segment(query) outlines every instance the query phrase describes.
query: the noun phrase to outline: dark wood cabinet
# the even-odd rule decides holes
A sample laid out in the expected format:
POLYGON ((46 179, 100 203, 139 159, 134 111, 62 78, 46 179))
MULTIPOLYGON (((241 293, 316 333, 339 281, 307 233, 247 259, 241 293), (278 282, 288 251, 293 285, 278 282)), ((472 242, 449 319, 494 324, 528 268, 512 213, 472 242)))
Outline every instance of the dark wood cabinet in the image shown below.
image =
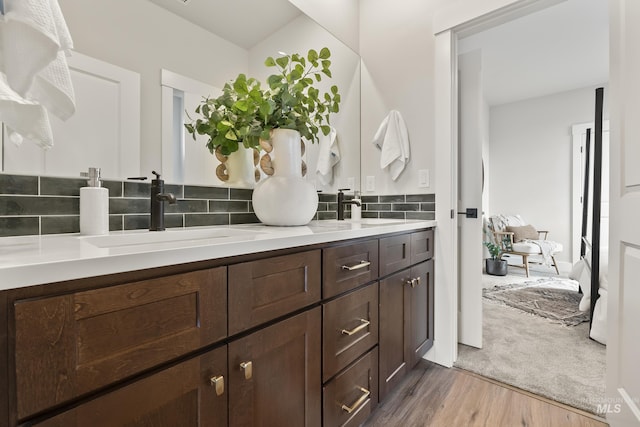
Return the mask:
POLYGON ((321 297, 321 250, 315 250, 237 264, 229 266, 229 331, 230 335, 237 333, 287 314, 319 301, 321 297))
POLYGON ((401 380, 408 371, 410 362, 409 343, 410 307, 410 292, 405 288, 410 287, 410 268, 392 275, 380 281, 379 330, 379 397, 381 402, 387 395, 401 380))
POLYGON ((317 307, 231 342, 229 346, 229 402, 231 426, 282 426, 319 427, 321 423, 321 309, 317 307))
POLYGON ((408 267, 411 263, 411 243, 412 235, 408 234, 393 236, 380 239, 380 276, 383 277, 391 273, 396 272, 408 267))
POLYGON ((430 229, 419 232, 415 232, 411 234, 411 245, 410 264, 412 265, 432 258, 434 249, 433 241, 434 235, 434 229, 430 229))
POLYGON ((328 248, 323 250, 323 298, 329 298, 341 294, 378 278, 378 239, 362 242, 349 244, 328 248))
MULTIPOLYGON (((411 233, 410 238, 409 264, 414 266, 388 276, 380 281, 379 312, 379 397, 381 402, 390 392, 417 363, 433 345, 434 327, 434 295, 433 260, 429 259, 433 252, 433 230, 423 232, 411 233)), ((381 254, 385 251, 382 247, 383 239, 387 248, 391 248, 391 252, 399 253, 399 242, 381 238, 381 254)))
POLYGON ((434 294, 433 271, 433 259, 414 266, 411 270, 410 275, 413 281, 412 285, 405 287, 405 291, 409 294, 409 328, 410 332, 408 336, 407 344, 410 350, 409 363, 409 369, 413 368, 432 346, 433 342, 434 327, 433 320, 434 294))
POLYGON ((227 334, 226 319, 226 268, 216 268, 58 296, 15 301, 15 367, 17 414, 20 419, 143 371, 225 338, 227 334))
POLYGON ((323 305, 323 382, 327 380, 378 343, 378 284, 374 282, 361 289, 342 296, 323 305))
POLYGON ((347 427, 359 427, 377 406, 378 398, 377 394, 378 386, 378 348, 375 347, 338 375, 323 388, 324 404, 323 413, 324 425, 328 427, 338 426, 347 427))
POLYGON ((225 346, 209 352, 202 356, 190 359, 94 399, 42 422, 33 424, 38 427, 114 427, 118 426, 153 427, 173 427, 177 426, 200 427, 228 427, 227 402, 228 395, 224 382, 227 377, 227 348, 225 346))
POLYGON ((0 353, 0 425, 50 427, 195 427, 266 426, 318 427, 359 426, 433 344, 433 230, 426 230, 337 242, 266 253, 101 276, 0 293, 0 343, 8 350, 0 353))

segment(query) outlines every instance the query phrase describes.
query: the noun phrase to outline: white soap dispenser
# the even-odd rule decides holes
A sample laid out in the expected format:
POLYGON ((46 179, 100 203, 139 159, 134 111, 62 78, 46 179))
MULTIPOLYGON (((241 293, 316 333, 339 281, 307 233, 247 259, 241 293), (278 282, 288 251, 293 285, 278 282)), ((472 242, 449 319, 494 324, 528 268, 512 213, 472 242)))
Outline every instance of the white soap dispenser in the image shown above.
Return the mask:
POLYGON ((354 196, 352 200, 353 202, 357 202, 358 203, 353 203, 351 207, 351 219, 354 221, 360 221, 361 219, 362 203, 360 193, 361 192, 356 190, 355 192, 354 190, 354 196))
POLYGON ((80 233, 84 235, 97 235, 108 234, 109 230, 109 223, 108 219, 109 207, 108 189, 101 187, 100 168, 95 168, 91 167, 87 172, 82 172, 80 175, 87 178, 87 186, 80 188, 80 233))

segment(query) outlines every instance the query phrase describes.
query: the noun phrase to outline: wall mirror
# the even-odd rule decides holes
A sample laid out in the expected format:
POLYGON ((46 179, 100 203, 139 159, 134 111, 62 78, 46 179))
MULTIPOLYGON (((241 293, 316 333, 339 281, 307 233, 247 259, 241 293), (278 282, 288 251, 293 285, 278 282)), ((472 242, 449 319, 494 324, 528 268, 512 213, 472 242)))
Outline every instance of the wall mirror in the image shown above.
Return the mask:
MULTIPOLYGON (((103 167, 105 179, 121 179, 136 175, 149 176, 152 169, 161 169, 168 182, 201 185, 224 185, 211 174, 197 174, 197 170, 209 170, 203 162, 211 161, 211 169, 216 170, 215 158, 204 146, 193 141, 190 135, 179 136, 177 126, 167 126, 167 107, 176 115, 178 110, 173 100, 185 95, 191 100, 202 98, 201 88, 218 88, 241 72, 264 79, 274 70, 263 66, 264 59, 281 51, 289 53, 306 53, 307 49, 327 46, 331 49, 333 78, 326 85, 337 84, 342 96, 341 113, 332 117, 332 125, 337 129, 341 160, 334 168, 334 178, 331 185, 315 184, 319 190, 334 191, 339 187, 359 188, 360 174, 360 58, 356 53, 286 0, 272 0, 268 2, 211 0, 182 2, 174 0, 116 0, 109 2, 78 2, 74 0, 58 0, 74 40, 75 50, 83 55, 139 75, 140 84, 139 139, 124 145, 139 152, 139 167, 109 168, 96 164, 94 159, 78 157, 76 165, 53 166, 51 162, 31 162, 29 168, 2 168, 7 173, 51 175, 72 177, 89 166, 103 167), (174 152, 182 149, 174 146, 169 149, 167 131, 174 140, 184 138, 183 150, 201 149, 197 155, 189 154, 190 158, 199 158, 201 164, 191 167, 188 159, 176 165, 174 152), (161 76, 167 73, 174 75, 173 83, 167 84, 161 76), (167 99, 168 88, 173 96, 167 99)), ((56 138, 55 144, 69 152, 80 153, 85 137, 65 136, 56 138)), ((306 160, 308 167, 307 179, 314 181, 318 144, 307 144, 306 160)), ((120 124, 102 122, 93 133, 102 135, 113 134, 120 124)), ((116 152, 115 145, 101 141, 109 153, 116 152)), ((124 156, 129 160, 137 158, 133 154, 124 156)), ((4 150, 11 143, 3 142, 4 150)), ((185 104, 183 111, 193 107, 185 104)), ((41 150, 34 146, 28 150, 41 150)))

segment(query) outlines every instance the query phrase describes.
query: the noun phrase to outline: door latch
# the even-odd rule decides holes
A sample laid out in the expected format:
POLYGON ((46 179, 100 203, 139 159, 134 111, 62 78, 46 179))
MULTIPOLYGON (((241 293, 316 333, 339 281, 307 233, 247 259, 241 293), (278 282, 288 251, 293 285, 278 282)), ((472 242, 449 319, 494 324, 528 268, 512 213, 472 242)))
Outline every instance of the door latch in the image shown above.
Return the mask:
POLYGON ((459 215, 465 215, 466 218, 478 218, 478 209, 476 208, 468 208, 464 211, 466 212, 458 212, 459 215))

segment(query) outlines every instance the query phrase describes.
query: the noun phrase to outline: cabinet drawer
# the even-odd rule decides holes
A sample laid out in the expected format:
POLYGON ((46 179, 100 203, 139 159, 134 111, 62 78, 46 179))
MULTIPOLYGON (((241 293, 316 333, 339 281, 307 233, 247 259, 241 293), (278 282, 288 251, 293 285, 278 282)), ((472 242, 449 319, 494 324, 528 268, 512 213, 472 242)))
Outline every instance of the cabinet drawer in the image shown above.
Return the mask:
POLYGON ((37 427, 87 427, 144 426, 167 427, 183 426, 188 427, 226 427, 228 423, 227 410, 227 392, 222 384, 227 377, 227 351, 226 346, 176 365, 71 409, 45 421, 33 425, 37 427), (221 381, 217 387, 211 385, 214 378, 221 381))
POLYGON ((356 427, 361 425, 373 411, 378 401, 377 391, 378 385, 377 367, 378 363, 378 349, 375 347, 346 370, 341 373, 323 388, 323 400, 324 404, 323 411, 324 426, 331 426, 356 427))
POLYGON ((424 261, 433 257, 433 243, 434 233, 433 228, 425 231, 413 233, 411 235, 411 265, 424 261))
POLYGON ((229 266, 229 334, 231 335, 269 321, 319 301, 321 292, 321 254, 320 250, 304 252, 237 264, 229 266))
POLYGON ((395 236, 380 239, 380 275, 384 276, 403 269, 409 266, 411 261, 411 245, 412 235, 408 234, 395 236))
POLYGON ((323 305, 323 381, 326 381, 372 347, 378 342, 378 282, 338 298, 323 305))
POLYGON ((355 288, 360 285, 370 282, 378 277, 378 240, 371 240, 369 241, 324 249, 323 255, 324 259, 323 264, 324 281, 323 286, 323 294, 324 298, 328 298, 355 288))
POLYGON ((15 347, 17 404, 18 418, 22 418, 150 368, 226 337, 226 268, 204 270, 42 299, 15 302, 15 347))

